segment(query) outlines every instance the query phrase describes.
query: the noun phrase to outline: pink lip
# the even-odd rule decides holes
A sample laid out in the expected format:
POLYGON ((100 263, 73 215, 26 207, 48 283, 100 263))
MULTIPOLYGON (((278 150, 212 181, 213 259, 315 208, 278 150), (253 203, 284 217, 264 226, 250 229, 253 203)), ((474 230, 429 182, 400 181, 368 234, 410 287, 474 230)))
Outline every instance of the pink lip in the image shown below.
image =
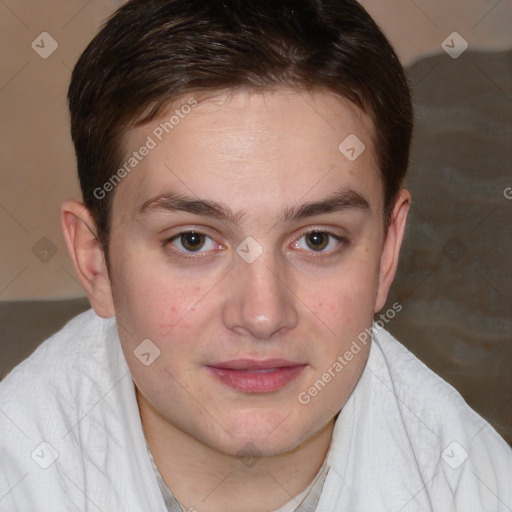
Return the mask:
POLYGON ((224 384, 236 390, 251 393, 265 393, 275 391, 285 386, 297 377, 307 365, 283 359, 269 359, 260 361, 247 359, 234 360, 228 361, 205 366, 211 372, 224 384))

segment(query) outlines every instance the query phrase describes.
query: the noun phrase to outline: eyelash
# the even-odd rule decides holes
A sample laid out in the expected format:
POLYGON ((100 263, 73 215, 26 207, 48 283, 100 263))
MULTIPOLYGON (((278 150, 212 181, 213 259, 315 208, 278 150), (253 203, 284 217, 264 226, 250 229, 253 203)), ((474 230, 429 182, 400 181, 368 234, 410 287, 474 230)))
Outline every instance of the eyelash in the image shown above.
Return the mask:
MULTIPOLYGON (((326 252, 322 251, 306 251, 314 254, 314 256, 305 256, 308 258, 313 258, 318 261, 336 256, 346 245, 350 244, 349 240, 344 237, 335 234, 327 230, 319 228, 314 228, 303 232, 299 237, 294 240, 293 244, 295 244, 306 235, 308 235, 314 232, 325 234, 331 239, 336 240, 339 244, 337 248, 326 252)), ((208 256, 209 251, 193 252, 186 252, 176 249, 172 249, 175 257, 182 260, 187 260, 190 262, 198 262, 198 260, 208 256)), ((165 246, 172 245, 172 242, 180 238, 182 234, 195 233, 204 236, 213 240, 207 233, 199 229, 190 229, 178 233, 169 238, 164 240, 161 245, 165 246)))

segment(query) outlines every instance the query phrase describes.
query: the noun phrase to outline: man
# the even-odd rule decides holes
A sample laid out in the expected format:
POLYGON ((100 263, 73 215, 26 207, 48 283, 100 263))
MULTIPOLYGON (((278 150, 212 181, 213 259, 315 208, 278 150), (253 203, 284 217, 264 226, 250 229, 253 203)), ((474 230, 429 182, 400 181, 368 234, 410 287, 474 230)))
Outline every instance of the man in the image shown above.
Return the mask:
POLYGON ((67 247, 93 309, 73 319, 6 378, 0 388, 1 455, 0 510, 34 511, 308 511, 503 511, 512 509, 512 452, 492 427, 468 407, 457 392, 414 357, 373 318, 393 317, 402 307, 396 303, 382 312, 396 269, 411 196, 401 186, 407 165, 412 126, 411 101, 403 71, 390 45, 363 8, 352 1, 131 0, 114 15, 86 49, 75 68, 69 92, 72 132, 84 202, 66 201, 62 208, 62 225, 67 247))

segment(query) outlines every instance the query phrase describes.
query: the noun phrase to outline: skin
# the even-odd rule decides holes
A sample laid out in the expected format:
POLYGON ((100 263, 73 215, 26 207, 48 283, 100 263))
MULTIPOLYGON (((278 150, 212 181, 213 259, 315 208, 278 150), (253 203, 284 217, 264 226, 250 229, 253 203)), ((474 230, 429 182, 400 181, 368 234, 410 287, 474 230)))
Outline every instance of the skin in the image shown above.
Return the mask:
MULTIPOLYGON (((87 209, 77 201, 67 201, 62 208, 62 227, 77 274, 98 316, 117 316, 121 344, 134 381, 144 432, 163 478, 182 505, 202 511, 268 511, 278 508, 307 487, 321 466, 331 441, 334 419, 360 378, 369 354, 369 344, 306 406, 297 399, 346 351, 384 305, 396 268, 410 203, 410 193, 401 189, 386 236, 383 221, 383 186, 376 164, 372 121, 357 106, 327 91, 309 93, 277 88, 263 93, 252 91, 221 92, 202 99, 115 189, 110 246, 111 276, 107 272, 101 247, 95 238, 95 226, 87 209), (207 370, 204 365, 242 358, 254 359, 285 358, 306 365, 296 379, 271 393, 248 393, 230 389, 207 370), (244 216, 230 220, 154 207, 139 212, 145 202, 170 191, 221 203, 244 216), (337 190, 353 190, 368 202, 368 208, 356 207, 286 222, 278 217, 284 209, 330 197, 337 190), (349 161, 337 147, 350 134, 356 134, 367 148, 355 161, 349 161), (143 339, 151 339, 161 354, 150 366, 142 365, 133 352, 143 339), (247 263, 235 250, 250 235, 264 251, 253 263, 247 263), (205 233, 194 252, 183 238, 172 236, 195 229, 205 233), (340 236, 343 241, 321 235, 324 245, 312 245, 312 229, 340 236), (250 465, 241 455, 252 457, 250 465)), ((126 156, 143 144, 162 120, 132 130, 125 137, 126 156)))

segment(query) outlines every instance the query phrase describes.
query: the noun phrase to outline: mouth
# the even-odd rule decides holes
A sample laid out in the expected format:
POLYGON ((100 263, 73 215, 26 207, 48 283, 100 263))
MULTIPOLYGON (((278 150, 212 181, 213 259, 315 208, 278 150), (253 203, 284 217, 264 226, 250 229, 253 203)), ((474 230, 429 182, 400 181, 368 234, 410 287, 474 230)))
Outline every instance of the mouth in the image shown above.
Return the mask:
POLYGON ((260 361, 247 359, 240 359, 207 365, 206 369, 211 372, 216 379, 225 385, 240 392, 253 393, 267 393, 276 391, 284 387, 297 378, 302 372, 306 368, 307 364, 281 359, 269 359, 260 361))

